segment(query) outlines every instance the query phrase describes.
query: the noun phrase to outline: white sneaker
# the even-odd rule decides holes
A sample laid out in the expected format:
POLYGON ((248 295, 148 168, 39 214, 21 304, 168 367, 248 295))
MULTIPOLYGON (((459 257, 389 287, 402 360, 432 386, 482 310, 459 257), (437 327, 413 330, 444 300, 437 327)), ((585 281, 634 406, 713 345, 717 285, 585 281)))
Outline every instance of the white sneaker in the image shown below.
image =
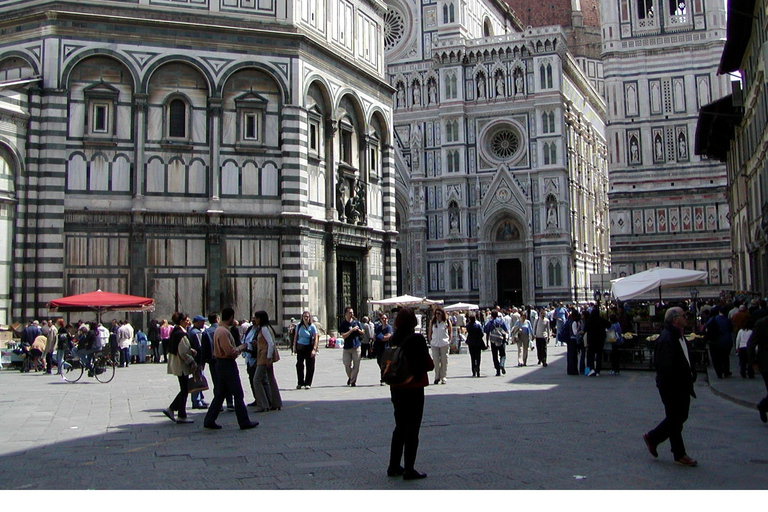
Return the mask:
POLYGON ((442 378, 444 379, 441 379, 440 384, 446 384, 446 378, 442 378))
POLYGON ((596 374, 595 370, 591 370, 588 374, 587 376, 589 377, 596 376, 596 374))

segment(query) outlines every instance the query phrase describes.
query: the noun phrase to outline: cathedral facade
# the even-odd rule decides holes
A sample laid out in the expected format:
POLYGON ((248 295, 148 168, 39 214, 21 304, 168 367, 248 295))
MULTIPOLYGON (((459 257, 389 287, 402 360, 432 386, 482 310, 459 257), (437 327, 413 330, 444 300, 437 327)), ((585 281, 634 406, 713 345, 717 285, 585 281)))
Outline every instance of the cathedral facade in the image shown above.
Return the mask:
POLYGON ((610 217, 612 269, 617 278, 658 266, 703 270, 709 273, 707 284, 698 287, 700 296, 712 297, 732 288, 732 267, 730 237, 730 219, 726 193, 727 179, 725 165, 693 152, 698 113, 700 108, 732 91, 728 75, 717 75, 726 27, 725 3, 720 0, 611 0, 601 2, 604 71, 608 120, 607 139, 610 175, 610 217))
POLYGON ((239 319, 263 308, 278 326, 307 309, 331 326, 345 306, 363 309, 366 299, 395 293, 395 189, 392 108, 394 90, 386 79, 383 42, 385 5, 380 0, 246 0, 18 1, 0 3, 0 294, 0 323, 46 316, 48 299, 100 289, 156 298, 159 319, 177 311, 198 314, 233 306, 239 319))
POLYGON ((506 3, 489 0, 388 0, 385 35, 388 80, 395 91, 394 132, 399 267, 398 288, 401 292, 438 299, 489 304, 545 303, 556 300, 586 300, 592 297, 589 275, 609 272, 607 151, 605 135, 605 103, 585 70, 586 60, 578 62, 568 47, 568 33, 560 26, 525 27, 506 3))

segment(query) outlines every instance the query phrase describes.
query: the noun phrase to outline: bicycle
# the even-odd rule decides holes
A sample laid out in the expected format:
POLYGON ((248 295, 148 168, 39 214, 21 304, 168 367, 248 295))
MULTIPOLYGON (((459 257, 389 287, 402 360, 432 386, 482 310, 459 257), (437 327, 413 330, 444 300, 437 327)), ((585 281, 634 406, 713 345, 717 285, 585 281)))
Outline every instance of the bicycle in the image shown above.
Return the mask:
POLYGON ((89 365, 85 366, 77 355, 72 355, 63 361, 61 370, 63 380, 67 382, 74 383, 81 379, 86 369, 88 370, 88 375, 95 378, 101 383, 109 383, 114 379, 116 363, 112 361, 109 355, 103 353, 95 356, 89 365))

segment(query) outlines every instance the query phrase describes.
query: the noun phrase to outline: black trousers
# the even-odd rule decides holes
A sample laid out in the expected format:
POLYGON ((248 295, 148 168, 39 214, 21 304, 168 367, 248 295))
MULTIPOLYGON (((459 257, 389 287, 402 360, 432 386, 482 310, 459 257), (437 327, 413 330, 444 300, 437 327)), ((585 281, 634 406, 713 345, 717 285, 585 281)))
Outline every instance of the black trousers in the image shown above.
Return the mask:
POLYGON ((587 361, 586 366, 592 369, 597 373, 600 373, 602 368, 603 351, 604 345, 602 344, 596 345, 591 342, 587 349, 587 361))
POLYGON ((312 356, 312 345, 297 345, 297 361, 296 365, 297 377, 297 386, 311 386, 312 384, 315 368, 315 357, 312 356))
POLYGON ((669 439, 674 458, 678 459, 686 455, 686 451, 682 436, 683 424, 687 419, 689 414, 690 400, 690 394, 686 391, 682 391, 676 388, 669 389, 663 388, 659 388, 659 394, 664 405, 666 417, 659 424, 659 425, 648 433, 650 440, 653 444, 659 444, 669 439))
POLYGON ((539 363, 547 363, 547 343, 548 339, 544 337, 536 337, 535 340, 536 345, 537 357, 539 363))
POLYGON ((731 375, 730 366, 730 346, 725 347, 714 344, 710 345, 710 351, 713 368, 715 371, 718 378, 731 375))
POLYGON ((210 405, 204 420, 204 425, 213 425, 218 417, 222 405, 227 397, 232 395, 238 423, 241 427, 251 423, 244 400, 244 394, 240 379, 236 360, 230 359, 216 359, 216 372, 214 390, 214 397, 210 405))
POLYGON ((744 377, 754 378, 754 370, 753 366, 748 364, 748 353, 747 348, 742 348, 737 350, 739 360, 740 372, 741 376, 744 377))
POLYGON ((620 359, 619 346, 615 343, 613 343, 611 348, 610 355, 611 367, 612 371, 618 373, 620 370, 620 359))
POLYGON ((183 376, 178 376, 180 390, 169 407, 170 410, 177 412, 179 417, 186 417, 186 404, 188 393, 188 384, 189 378, 188 374, 183 376))
POLYGON ((170 339, 162 339, 161 342, 163 361, 167 361, 168 350, 170 341, 170 339))
POLYGON ((492 343, 490 343, 492 354, 493 363, 495 368, 498 373, 502 367, 505 367, 506 355, 506 349, 504 344, 498 346, 492 343))
POLYGON ((154 341, 150 341, 151 345, 151 348, 153 356, 153 362, 155 363, 159 363, 160 361, 160 340, 152 340, 154 341))
POLYGON ((403 459, 403 467, 405 471, 413 470, 417 453, 419 441, 419 433, 423 415, 424 403, 424 387, 403 389, 390 388, 392 404, 394 408, 395 428, 392 435, 389 468, 396 468, 400 466, 401 459, 403 459))
POLYGON ((566 343, 567 349, 566 359, 567 365, 567 375, 579 375, 578 362, 578 345, 575 339, 566 343))
POLYGON ((481 358, 482 350, 482 345, 475 346, 469 346, 469 351, 471 363, 471 367, 472 375, 478 375, 479 377, 480 371, 481 358))

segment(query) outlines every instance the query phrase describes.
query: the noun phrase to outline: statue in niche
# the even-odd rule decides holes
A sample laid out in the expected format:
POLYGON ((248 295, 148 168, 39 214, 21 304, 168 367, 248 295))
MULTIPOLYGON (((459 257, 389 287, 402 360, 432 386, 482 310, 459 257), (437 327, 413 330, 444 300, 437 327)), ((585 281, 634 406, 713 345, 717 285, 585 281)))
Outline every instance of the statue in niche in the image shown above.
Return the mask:
POLYGON ((496 79, 496 93, 497 97, 503 97, 504 95, 504 86, 503 75, 499 74, 496 79))
POLYGON ((684 160, 688 158, 687 153, 687 147, 685 138, 681 133, 678 139, 678 159, 684 160))
POLYGON ((367 211, 366 210, 366 187, 364 182, 358 179, 355 189, 355 194, 352 202, 354 214, 357 219, 357 224, 362 225, 365 223, 367 211))
POLYGON ((422 144, 422 135, 420 127, 418 123, 414 123, 411 128, 411 136, 410 141, 412 160, 412 168, 419 168, 419 156, 422 144))
POLYGON ((523 94, 524 92, 524 85, 522 73, 519 69, 515 71, 515 90, 516 94, 523 94))
POLYGON ((421 104, 421 95, 420 86, 418 82, 413 83, 413 105, 416 106, 420 106, 421 104))
POLYGON ((557 213, 557 209, 554 201, 549 201, 547 207, 547 213, 546 224, 547 228, 557 228, 558 226, 557 213))
POLYGON ((397 103, 396 107, 399 108, 403 108, 405 105, 405 94, 404 89, 401 83, 399 85, 398 83, 397 98, 397 103))
POLYGON ((436 104, 437 102, 437 89, 434 81, 430 81, 428 85, 428 98, 429 104, 436 104))
POLYGON ((640 163, 639 150, 639 146, 636 138, 632 136, 630 143, 630 159, 631 163, 640 163))
POLYGON ((656 160, 663 160, 663 145, 661 139, 661 137, 657 136, 655 140, 655 148, 656 160))
POLYGON ((477 81, 477 87, 478 89, 477 94, 478 98, 485 98, 485 80, 483 76, 484 75, 479 75, 477 81))
POLYGON ((343 222, 346 220, 346 212, 345 207, 347 203, 347 199, 348 189, 345 178, 340 176, 337 178, 336 191, 336 203, 337 211, 339 216, 339 220, 343 222))

